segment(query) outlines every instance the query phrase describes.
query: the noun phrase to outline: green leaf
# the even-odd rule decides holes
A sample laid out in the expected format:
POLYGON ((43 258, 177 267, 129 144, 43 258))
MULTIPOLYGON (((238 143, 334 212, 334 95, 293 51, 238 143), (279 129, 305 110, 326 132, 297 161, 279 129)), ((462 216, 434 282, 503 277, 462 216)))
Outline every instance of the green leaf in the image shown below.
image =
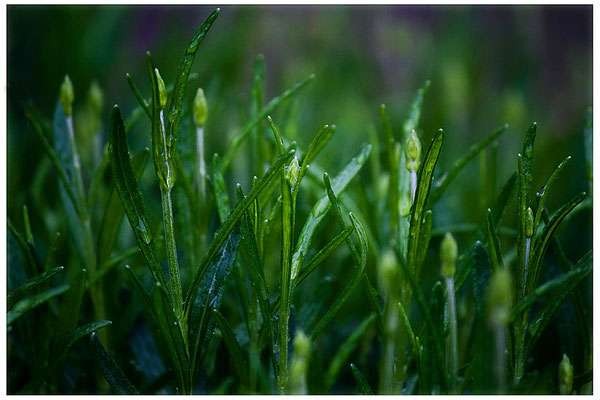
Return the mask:
POLYGON ((112 358, 107 352, 98 338, 97 332, 92 332, 90 336, 90 345, 94 362, 99 366, 106 381, 117 394, 126 395, 136 395, 140 393, 137 390, 112 358))
POLYGON ((410 341, 411 346, 416 359, 419 355, 419 347, 414 334, 410 321, 406 312, 401 302, 398 303, 398 308, 401 319, 410 341))
POLYGON ((53 237, 50 246, 49 246, 47 255, 46 260, 44 264, 44 271, 49 271, 50 267, 54 262, 54 258, 56 253, 61 236, 60 232, 56 232, 53 237))
MULTIPOLYGON (((583 256, 571 271, 539 287, 531 295, 535 296, 538 289, 541 295, 550 292, 549 296, 543 304, 541 308, 533 318, 529 326, 528 331, 529 335, 526 348, 531 351, 533 347, 543 332, 550 322, 553 316, 560 306, 564 301, 584 278, 591 273, 593 266, 593 262, 592 251, 583 256)), ((527 309, 528 303, 537 300, 533 297, 527 297, 515 307, 517 310, 522 308, 527 309)), ((518 313, 513 314, 518 316, 518 313)))
POLYGON ((47 281, 56 274, 64 269, 65 267, 59 266, 32 278, 23 283, 23 284, 9 293, 7 299, 7 311, 9 311, 26 295, 31 291, 43 283, 47 281))
POLYGON ((294 197, 297 196, 301 180, 305 175, 308 169, 309 165, 315 158, 329 141, 335 132, 336 126, 325 125, 313 138, 301 162, 299 175, 294 188, 294 197))
POLYGON ((325 375, 326 384, 325 389, 326 392, 332 387, 339 373, 349 357, 359 344, 359 341, 372 324, 376 317, 376 313, 372 313, 362 321, 339 347, 325 375))
POLYGON ((133 287, 146 309, 150 313, 154 320, 157 325, 159 324, 158 316, 157 311, 151 297, 148 293, 143 287, 141 283, 129 265, 125 265, 125 270, 129 277, 133 287))
POLYGON ((182 332, 182 328, 175 315, 174 309, 170 301, 168 294, 161 284, 157 282, 154 287, 153 296, 154 307, 156 311, 158 324, 161 335, 167 347, 167 353, 174 371, 177 384, 177 388, 180 394, 191 394, 192 389, 190 369, 190 357, 188 351, 182 332))
POLYGON ((561 162, 549 178, 539 194, 538 192, 539 200, 535 215, 534 223, 533 228, 533 237, 537 236, 536 235, 538 226, 541 221, 542 215, 547 197, 548 192, 554 181, 562 169, 565 165, 571 158, 571 156, 568 156, 561 162))
POLYGON ((9 219, 7 219, 7 226, 9 230, 12 234, 16 241, 23 255, 25 263, 25 269, 27 277, 32 278, 38 275, 41 268, 39 265, 39 261, 35 253, 35 249, 28 244, 26 240, 16 229, 9 219))
POLYGON ((515 190, 517 181, 517 172, 514 172, 509 178, 506 183, 502 187, 494 205, 492 209, 493 213, 493 217, 498 227, 507 209, 511 202, 514 195, 515 190))
POLYGON ((330 322, 358 285, 362 279, 367 260, 368 248, 367 238, 361 223, 351 212, 349 215, 358 237, 359 237, 360 249, 360 263, 355 267, 356 271, 350 283, 346 287, 342 293, 317 324, 310 335, 311 341, 315 341, 325 327, 330 322))
POLYGON ((562 293, 570 288, 571 290, 589 274, 592 270, 592 253, 590 252, 583 257, 579 264, 580 266, 569 271, 537 287, 526 297, 513 307, 511 320, 530 307, 539 299, 549 293, 551 294, 562 293))
POLYGON ((68 288, 67 284, 62 286, 56 287, 25 298, 16 303, 11 310, 7 312, 7 326, 10 325, 24 314, 34 308, 45 303, 49 300, 66 292, 68 288))
POLYGON ((86 288, 87 270, 82 269, 73 279, 61 303, 60 311, 56 322, 51 354, 55 356, 67 340, 69 335, 77 326, 83 295, 86 288))
POLYGON ((403 143, 413 129, 417 129, 421 113, 422 104, 423 102, 424 96, 427 92, 431 84, 431 80, 427 80, 419 90, 418 90, 416 95, 412 102, 408 118, 405 121, 403 126, 404 136, 402 139, 403 143))
POLYGON ((136 98, 140 104, 140 105, 149 118, 152 118, 152 115, 151 106, 142 95, 133 81, 132 77, 128 72, 126 75, 126 79, 128 84, 136 98))
POLYGON ((419 247, 417 255, 416 264, 417 271, 418 269, 419 271, 425 259, 431 237, 432 219, 432 211, 428 210, 424 212, 423 223, 421 227, 421 231, 419 235, 420 239, 419 247))
MULTIPOLYGON (((308 217, 300 233, 294 254, 292 258, 292 279, 295 279, 300 270, 307 253, 315 230, 330 208, 329 198, 326 194, 316 203, 308 217)), ((349 183, 360 170, 366 161, 370 153, 371 145, 366 145, 343 169, 333 180, 332 189, 339 196, 349 183)))
POLYGON ((227 218, 231 210, 228 196, 224 178, 222 173, 218 166, 220 161, 220 158, 216 152, 213 157, 213 172, 211 181, 213 193, 214 194, 220 221, 223 223, 227 218))
POLYGON ((490 257, 492 265, 493 271, 495 272, 504 267, 504 265, 500 243, 497 233, 494 221, 493 216, 492 210, 488 208, 487 213, 487 229, 490 257))
POLYGON ((494 132, 475 144, 471 146, 468 153, 455 161, 451 170, 446 174, 436 181, 432 189, 432 191, 427 208, 432 208, 435 203, 441 196, 458 175, 465 165, 475 157, 499 136, 508 129, 508 125, 506 124, 501 127, 497 128, 494 132))
POLYGON ((582 193, 577 196, 568 202, 556 212, 550 221, 545 227, 540 237, 536 241, 530 257, 530 272, 528 275, 528 280, 525 287, 529 290, 537 286, 544 256, 549 245, 552 237, 559 225, 568 214, 580 203, 585 199, 586 193, 582 193))
POLYGON ((352 372, 363 395, 373 395, 374 393, 367 381, 365 377, 362 373, 355 365, 351 363, 350 365, 352 372))
POLYGON ((389 121, 385 106, 383 103, 380 107, 380 116, 381 116, 385 147, 388 160, 389 176, 389 197, 390 219, 390 232, 393 239, 396 236, 399 219, 399 179, 399 168, 403 168, 402 155, 400 160, 396 159, 396 144, 389 121))
POLYGON ((251 132, 255 125, 263 121, 266 116, 270 114, 282 103, 290 98, 314 79, 314 75, 311 75, 307 78, 298 82, 291 88, 282 93, 281 95, 273 99, 254 116, 233 138, 222 159, 220 166, 221 171, 225 171, 225 170, 231 162, 236 151, 243 141, 251 132))
MULTIPOLYGON (((263 319, 263 325, 266 332, 271 347, 270 356, 274 372, 277 375, 276 343, 271 318, 272 314, 269 296, 269 291, 264 274, 264 267, 260 255, 250 212, 247 209, 242 220, 242 243, 246 251, 248 260, 248 275, 254 292, 258 300, 261 314, 263 319)), ((242 201, 245 196, 240 186, 238 186, 238 201, 242 201)))
POLYGON ((417 258, 419 254, 419 248, 424 239, 421 236, 424 215, 426 211, 426 206, 433 177, 433 173, 439 157, 444 136, 443 130, 440 129, 433 138, 418 172, 418 178, 415 198, 411 208, 409 234, 408 253, 407 260, 410 266, 415 272, 415 275, 418 279, 419 273, 419 269, 417 269, 417 258))
POLYGON ((246 210, 251 206, 258 195, 276 175, 277 173, 287 162, 294 155, 295 150, 292 148, 279 158, 256 184, 243 201, 236 205, 226 220, 217 231, 208 251, 203 260, 191 283, 186 299, 186 310, 185 315, 189 315, 190 307, 194 302, 197 295, 197 290, 201 280, 210 264, 225 241, 246 210))
POLYGON ((190 307, 188 324, 192 366, 198 369, 206 353, 214 328, 214 321, 212 318, 212 310, 219 308, 222 301, 224 291, 227 286, 237 254, 238 247, 241 239, 239 224, 236 224, 235 228, 229 235, 227 239, 220 249, 218 255, 210 265, 198 286, 194 304, 190 307))
POLYGON ((168 135, 173 141, 172 148, 176 150, 178 135, 179 123, 183 114, 183 101, 188 80, 193 62, 199 46, 219 14, 221 8, 216 8, 197 31, 189 43, 185 54, 179 64, 168 113, 168 119, 170 122, 168 135))
POLYGON ((248 366, 238 342, 230 326, 223 316, 215 309, 212 310, 217 324, 223 336, 225 343, 230 355, 233 366, 240 380, 243 387, 248 388, 249 383, 248 374, 248 366))
POLYGON ((24 394, 31 393, 47 380, 50 375, 63 363, 70 349, 79 339, 111 324, 111 321, 103 320, 86 324, 74 330, 68 337, 59 355, 50 360, 49 364, 38 373, 25 387, 19 394, 24 394))
POLYGON ((148 264, 155 281, 166 285, 157 256, 155 247, 152 242, 152 236, 149 222, 143 200, 142 195, 129 154, 125 131, 121 114, 119 109, 116 105, 112 111, 110 121, 109 149, 111 168, 113 173, 113 177, 123 208, 131 226, 139 247, 148 264))
POLYGON ((485 300, 487 287, 492 274, 492 266, 489 254, 482 242, 476 241, 471 250, 470 258, 469 262, 473 264, 471 268, 473 272, 471 275, 473 284, 472 285, 473 294, 475 302, 475 308, 478 316, 483 316, 485 313, 485 300))
MULTIPOLYGON (((118 235, 119 229, 124 213, 123 207, 120 206, 121 203, 118 191, 113 189, 108 197, 101 222, 100 231, 97 248, 98 260, 98 265, 103 264, 109 257, 118 235)), ((136 179, 139 180, 144 170, 150 154, 149 149, 146 148, 134 156, 132 160, 132 164, 136 179)))

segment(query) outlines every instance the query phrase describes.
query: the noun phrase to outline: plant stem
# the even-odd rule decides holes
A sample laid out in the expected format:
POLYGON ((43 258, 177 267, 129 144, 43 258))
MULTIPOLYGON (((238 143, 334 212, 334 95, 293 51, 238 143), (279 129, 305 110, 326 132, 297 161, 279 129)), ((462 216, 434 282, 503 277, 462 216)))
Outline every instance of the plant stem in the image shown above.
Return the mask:
POLYGON ((447 356, 446 354, 450 383, 450 388, 451 394, 456 394, 458 373, 458 353, 457 330, 457 322, 456 305, 454 289, 454 277, 447 277, 445 279, 447 294, 446 292, 449 327, 449 336, 447 344, 447 356))
POLYGON ((505 393, 506 382, 505 381, 506 352, 505 351, 506 346, 505 343, 505 337, 504 328, 496 326, 494 329, 495 342, 496 358, 496 362, 494 368, 494 372, 496 384, 496 388, 497 394, 501 394, 505 393))
POLYGON ((201 126, 197 126, 196 131, 196 183, 198 188, 199 198, 198 200, 203 199, 206 195, 206 169, 204 155, 204 128, 201 126))
POLYGON ((414 203, 415 195, 416 195, 417 179, 417 172, 415 171, 411 171, 410 175, 411 177, 411 203, 414 203))

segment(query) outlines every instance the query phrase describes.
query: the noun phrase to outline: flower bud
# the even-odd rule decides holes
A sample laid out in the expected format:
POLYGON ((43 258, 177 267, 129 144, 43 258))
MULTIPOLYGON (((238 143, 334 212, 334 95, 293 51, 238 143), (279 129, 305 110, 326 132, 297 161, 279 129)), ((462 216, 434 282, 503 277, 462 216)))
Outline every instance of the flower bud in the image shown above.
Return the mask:
POLYGON ((68 75, 66 75, 60 89, 60 99, 63 108, 64 114, 68 117, 72 115, 72 106, 74 99, 74 91, 72 83, 68 75))
POLYGON ((407 140, 405 148, 406 164, 406 168, 411 172, 416 172, 420 166, 421 144, 419 139, 414 129, 413 129, 407 140))
POLYGON ((303 331, 299 331, 296 335, 293 345, 293 354, 290 365, 289 378, 289 394, 300 395, 304 395, 308 394, 307 375, 308 371, 308 367, 311 349, 311 343, 309 338, 305 335, 303 331))
POLYGON ((378 280, 379 286, 384 295, 388 295, 392 292, 396 274, 399 268, 395 255, 393 251, 388 249, 384 251, 379 262, 378 271, 378 280))
POLYGON ((510 315, 513 295, 512 292, 513 284, 511 275, 508 269, 504 268, 501 268, 493 274, 487 290, 486 300, 487 304, 488 318, 491 324, 500 327, 504 327, 508 322, 510 315))
POLYGON ((449 278, 454 276, 456 271, 456 261, 458 254, 456 241, 451 233, 447 232, 443 239, 441 243, 440 251, 441 267, 441 273, 444 277, 449 278))
POLYGON ((163 109, 166 107, 167 99, 167 93, 164 81, 161 76, 159 71, 156 67, 155 69, 155 73, 158 85, 159 97, 159 104, 161 109, 163 109))
POLYGON ((102 90, 97 81, 93 81, 90 86, 88 94, 88 102, 91 108, 95 115, 98 115, 102 113, 104 102, 104 95, 102 90))
POLYGON ((573 367, 567 355, 563 353, 563 357, 561 362, 559 365, 558 375, 559 379, 559 393, 563 395, 567 395, 572 393, 573 379, 573 367))
POLYGON ((526 211, 525 216, 525 234, 527 238, 531 238, 533 235, 533 229, 534 219, 532 210, 529 206, 526 211))
POLYGON ((193 112, 194 120, 197 126, 200 127, 204 126, 207 116, 207 102, 202 88, 198 88, 193 104, 193 112))
POLYGON ((297 157, 294 157, 290 163, 285 169, 284 175, 289 184, 291 188, 294 188, 298 178, 300 169, 299 164, 297 157))

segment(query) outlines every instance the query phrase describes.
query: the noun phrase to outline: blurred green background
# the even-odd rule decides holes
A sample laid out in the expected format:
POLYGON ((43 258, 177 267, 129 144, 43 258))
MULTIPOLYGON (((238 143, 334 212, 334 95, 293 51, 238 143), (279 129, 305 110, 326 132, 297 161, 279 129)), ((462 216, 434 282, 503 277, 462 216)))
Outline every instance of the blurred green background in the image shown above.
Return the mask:
MULTIPOLYGON (((425 149, 434 132, 441 127, 448 133, 436 173, 446 171, 469 147, 506 122, 511 126, 498 142, 498 186, 516 170, 516 160, 525 132, 533 120, 539 124, 534 160, 533 188, 540 188, 559 162, 569 155, 574 157, 554 186, 546 206, 553 211, 588 186, 583 137, 584 115, 592 103, 592 6, 584 6, 250 6, 222 6, 221 13, 202 44, 192 70, 199 75, 189 86, 190 100, 198 85, 206 89, 210 110, 206 130, 207 154, 224 152, 236 131, 246 122, 243 110, 247 110, 254 58, 260 53, 265 56, 267 101, 314 72, 317 78, 291 102, 273 114, 276 122, 294 114, 299 123, 281 127, 283 135, 305 147, 322 124, 336 124, 338 129, 317 162, 334 174, 368 139, 371 126, 381 135, 379 105, 385 102, 394 129, 399 133, 416 91, 429 79, 432 85, 425 97, 418 133, 425 149)), ((39 143, 23 115, 20 100, 31 101, 50 120, 53 114, 63 76, 69 73, 75 88, 75 131, 84 132, 81 122, 91 81, 97 81, 104 92, 105 104, 100 140, 106 144, 108 115, 112 104, 120 104, 125 117, 138 105, 124 78, 130 72, 143 94, 150 93, 144 52, 149 49, 167 84, 172 83, 189 38, 216 6, 13 6, 8 6, 8 217, 19 222, 22 204, 30 205, 33 233, 43 249, 57 229, 63 232, 60 202, 55 183, 46 182, 53 173, 39 143), (38 173, 44 163, 48 173, 38 173)), ((434 228, 453 223, 481 223, 481 186, 476 158, 460 175, 434 211, 434 228)), ((575 261, 592 247, 592 219, 590 211, 577 213, 559 235, 568 257, 575 261)), ((139 123, 128 140, 134 152, 149 144, 149 124, 145 119, 139 123)), ((241 180, 246 188, 249 176, 237 159, 227 185, 241 180)), ((83 158, 85 178, 87 185, 96 161, 83 158)), ((573 339, 550 337, 549 346, 573 339)), ((159 205, 150 202, 151 213, 158 214, 159 205)), ((78 141, 92 145, 91 139, 81 136, 78 141)), ((514 227, 514 215, 504 223, 514 227)), ((591 298, 591 279, 585 291, 591 298)))
MULTIPOLYGON (((380 130, 378 106, 385 102, 393 125, 399 131, 415 92, 428 78, 433 82, 424 102, 420 134, 424 144, 440 126, 448 135, 440 165, 445 168, 470 145, 504 123, 510 123, 509 131, 500 139, 499 158, 501 183, 516 167, 516 154, 529 123, 538 121, 534 185, 541 186, 556 164, 570 153, 574 156, 567 172, 571 178, 558 181, 561 186, 550 199, 550 207, 557 207, 586 185, 582 132, 585 110, 592 105, 592 6, 537 6, 377 6, 223 6, 220 17, 204 41, 192 71, 200 75, 190 86, 190 97, 198 84, 207 89, 211 110, 207 131, 208 152, 223 152, 230 138, 243 123, 238 109, 246 106, 251 83, 253 60, 258 53, 265 54, 267 100, 313 72, 317 77, 289 108, 299 116, 299 132, 283 132, 304 146, 322 124, 336 124, 339 128, 323 158, 325 166, 333 166, 368 140, 367 129, 370 124, 380 130)), ((96 79, 105 92, 105 123, 111 104, 119 104, 127 115, 137 104, 127 85, 124 74, 131 73, 141 90, 149 94, 144 52, 150 49, 166 81, 172 82, 187 41, 214 6, 141 7, 103 6, 8 6, 8 110, 9 216, 27 199, 35 168, 23 168, 25 160, 40 160, 43 154, 14 99, 32 100, 48 118, 52 115, 59 86, 67 72, 75 84, 76 108, 84 103, 89 84, 96 79)), ((447 197, 451 222, 472 220, 468 209, 462 206, 466 198, 478 197, 477 167, 463 174, 457 182, 461 196, 447 197)))

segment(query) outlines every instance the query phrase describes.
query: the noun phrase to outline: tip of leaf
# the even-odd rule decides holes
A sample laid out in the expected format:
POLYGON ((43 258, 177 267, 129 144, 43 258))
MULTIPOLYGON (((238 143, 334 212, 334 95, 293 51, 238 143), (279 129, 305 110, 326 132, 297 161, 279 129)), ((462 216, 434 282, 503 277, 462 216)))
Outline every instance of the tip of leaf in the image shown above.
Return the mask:
POLYGON ((214 11, 216 13, 220 13, 221 9, 219 8, 218 8, 214 11))

